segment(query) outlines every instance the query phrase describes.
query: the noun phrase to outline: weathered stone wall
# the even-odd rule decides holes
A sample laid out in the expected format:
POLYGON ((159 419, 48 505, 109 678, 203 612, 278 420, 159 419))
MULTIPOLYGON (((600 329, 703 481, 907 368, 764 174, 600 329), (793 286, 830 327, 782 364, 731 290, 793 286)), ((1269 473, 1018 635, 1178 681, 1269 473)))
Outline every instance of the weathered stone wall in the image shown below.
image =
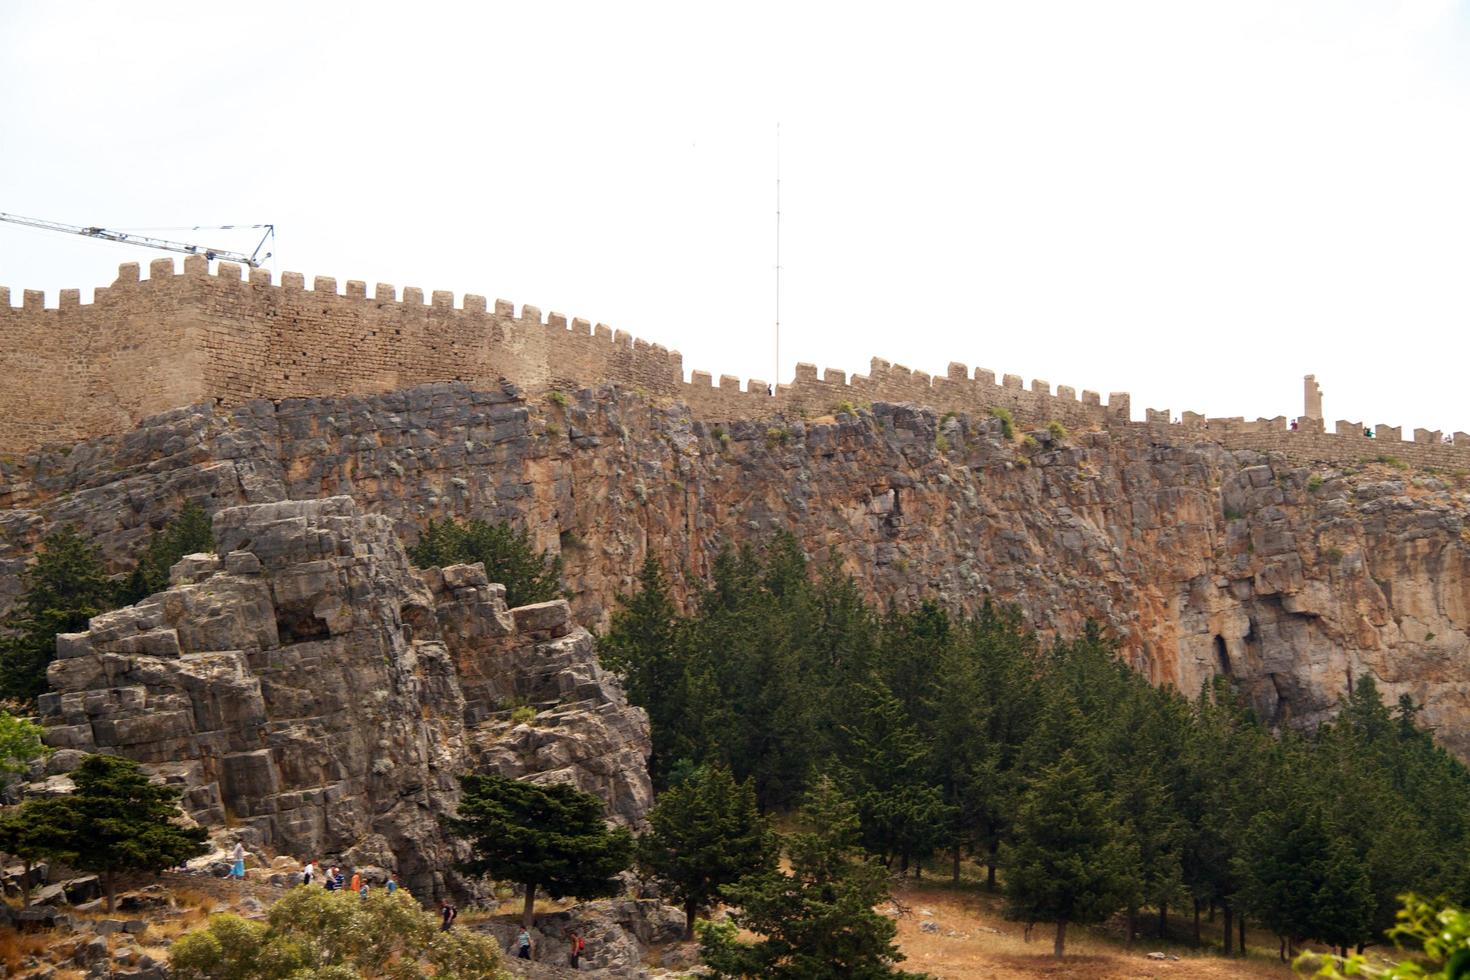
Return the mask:
POLYGON ((1405 692, 1426 705, 1426 718, 1461 755, 1470 754, 1470 485, 1450 474, 1424 474, 1373 463, 1299 465, 1282 454, 1224 448, 1207 433, 1161 424, 1076 432, 1060 441, 1038 426, 1035 446, 1003 438, 998 420, 886 404, 819 423, 788 415, 710 423, 683 408, 608 387, 577 392, 564 405, 505 387, 485 392, 443 383, 381 396, 253 402, 228 411, 212 405, 169 413, 134 431, 0 464, 0 609, 18 593, 20 570, 47 529, 72 522, 101 545, 118 573, 128 569, 150 533, 192 499, 213 510, 240 504, 347 494, 412 540, 426 520, 452 514, 514 520, 530 529, 538 546, 562 552, 577 621, 602 625, 650 551, 665 562, 680 594, 703 577, 720 547, 790 531, 816 560, 835 555, 873 597, 907 604, 933 597, 956 609, 974 609, 987 598, 1020 603, 1039 631, 1071 636, 1091 617, 1120 637, 1127 659, 1150 678, 1192 692, 1213 673, 1230 670, 1268 718, 1309 724, 1330 714, 1350 677, 1372 672, 1392 697, 1405 692))
MULTIPOLYGON (((933 376, 875 358, 865 376, 797 364, 794 380, 767 393, 767 383, 694 371, 686 383, 681 355, 605 326, 499 300, 436 291, 376 285, 316 278, 308 289, 303 275, 288 272, 274 285, 269 272, 220 263, 214 273, 204 257, 188 257, 177 274, 172 258, 155 260, 145 281, 136 264, 121 265, 118 280, 83 306, 75 289, 62 292, 59 309, 44 309, 42 294, 27 290, 21 308, 11 307, 8 290, 0 289, 0 368, 8 382, 0 388, 0 452, 18 452, 125 430, 148 415, 210 399, 234 406, 256 398, 285 399, 384 393, 432 382, 459 381, 486 388, 504 378, 533 393, 550 387, 571 390, 609 382, 687 404, 698 418, 714 421, 759 418, 782 412, 812 418, 831 414, 841 405, 908 401, 946 412, 980 414, 1003 407, 1024 423, 1044 424, 1053 419, 1074 430, 1129 426, 1131 397, 1118 391, 1107 395, 1034 381, 951 362, 945 374, 933 376)), ((1401 442, 1398 430, 1379 427, 1378 440, 1364 448, 1361 425, 1338 423, 1342 436, 1324 434, 1314 418, 1300 431, 1289 431, 1285 420, 1209 419, 1185 411, 1178 438, 1197 439, 1203 431, 1224 445, 1282 451, 1297 459, 1351 461, 1384 454, 1422 465, 1470 469, 1470 436, 1459 433, 1453 446, 1439 445, 1439 434, 1417 430, 1414 442, 1401 442)), ((1149 423, 1173 423, 1168 410, 1149 410, 1149 423)))
POLYGON ((0 288, 0 447, 0 452, 22 451, 42 444, 73 442, 102 433, 125 431, 140 419, 206 398, 207 358, 200 328, 200 313, 189 281, 172 275, 172 260, 164 260, 168 273, 139 285, 136 266, 124 266, 116 285, 97 289, 93 304, 81 304, 78 290, 62 290, 57 308, 46 309, 42 292, 26 290, 21 307, 11 307, 8 289, 0 288))

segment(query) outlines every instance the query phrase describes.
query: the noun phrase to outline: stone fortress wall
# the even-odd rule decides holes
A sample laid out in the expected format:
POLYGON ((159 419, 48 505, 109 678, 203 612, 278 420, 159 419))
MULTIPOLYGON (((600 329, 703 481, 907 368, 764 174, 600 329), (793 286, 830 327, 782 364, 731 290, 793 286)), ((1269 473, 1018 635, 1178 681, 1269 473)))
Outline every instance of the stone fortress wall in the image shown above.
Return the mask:
POLYGON ((171 257, 151 261, 147 280, 136 263, 122 264, 117 280, 83 305, 79 290, 62 290, 56 308, 47 308, 41 291, 25 290, 21 306, 12 307, 8 288, 0 291, 0 453, 18 453, 126 430, 142 419, 187 404, 379 393, 442 380, 486 385, 507 379, 532 393, 612 382, 687 403, 696 416, 710 421, 831 413, 844 403, 915 402, 942 412, 979 413, 1005 407, 1025 426, 1056 420, 1071 429, 1145 427, 1152 439, 1165 445, 1212 441, 1229 447, 1282 452, 1293 461, 1352 463, 1383 456, 1422 466, 1470 470, 1470 435, 1458 431, 1447 444, 1439 433, 1416 428, 1412 441, 1403 441, 1401 429, 1378 425, 1370 440, 1360 423, 1339 420, 1329 434, 1320 416, 1320 390, 1307 378, 1307 411, 1292 430, 1285 419, 1206 418, 1197 413, 1147 409, 1144 422, 1132 423, 1129 393, 1100 394, 1018 377, 951 362, 945 375, 931 375, 875 358, 865 376, 798 363, 792 383, 775 385, 694 370, 686 382, 681 354, 607 326, 498 300, 434 290, 427 299, 419 288, 347 281, 342 292, 336 280, 285 272, 277 285, 268 270, 252 269, 190 256, 179 273, 171 257))

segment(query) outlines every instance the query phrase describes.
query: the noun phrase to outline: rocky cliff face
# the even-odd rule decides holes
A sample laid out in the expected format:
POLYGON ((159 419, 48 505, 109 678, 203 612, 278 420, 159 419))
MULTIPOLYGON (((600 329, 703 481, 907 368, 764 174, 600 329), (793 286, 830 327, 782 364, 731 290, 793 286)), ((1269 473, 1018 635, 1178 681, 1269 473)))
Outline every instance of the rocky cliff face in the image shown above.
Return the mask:
POLYGON ((457 803, 457 774, 472 769, 574 784, 609 800, 609 816, 624 824, 640 825, 652 800, 645 763, 649 747, 646 716, 626 703, 616 680, 598 667, 590 635, 573 624, 565 600, 506 610, 502 587, 487 582, 482 565, 458 566, 418 574, 410 567, 390 519, 361 513, 349 497, 222 508, 214 518, 219 556, 192 556, 175 567, 172 587, 140 603, 93 619, 87 632, 61 637, 40 708, 49 744, 64 750, 109 751, 136 759, 185 789, 184 808, 201 824, 230 826, 250 844, 303 857, 340 855, 349 865, 395 869, 418 895, 442 893, 455 850, 437 821, 457 803), (541 709, 532 724, 510 722, 511 704, 541 709))
POLYGON ((877 404, 857 415, 720 424, 694 420, 686 409, 608 387, 580 392, 569 400, 528 403, 511 387, 489 392, 436 384, 385 396, 253 403, 225 415, 204 406, 161 415, 131 433, 0 464, 0 593, 14 595, 17 572, 47 526, 72 520, 97 537, 122 570, 150 532, 191 498, 214 510, 241 504, 345 495, 411 537, 425 519, 452 514, 524 520, 542 545, 563 551, 578 621, 601 625, 649 549, 662 558, 679 584, 698 580, 721 545, 789 530, 818 558, 834 552, 874 595, 908 601, 934 595, 956 608, 971 608, 987 597, 1019 602, 1042 632, 1071 634, 1090 616, 1114 630, 1132 664, 1156 681, 1194 691, 1214 672, 1235 675, 1268 719, 1308 725, 1329 714, 1353 677, 1373 673, 1391 698, 1405 692, 1427 706, 1425 717, 1460 754, 1470 756, 1470 551, 1465 536, 1469 499, 1459 478, 1377 465, 1310 467, 1201 440, 1204 434, 1139 428, 1056 436, 1038 431, 1031 445, 1004 437, 999 420, 936 415, 910 406, 877 404))

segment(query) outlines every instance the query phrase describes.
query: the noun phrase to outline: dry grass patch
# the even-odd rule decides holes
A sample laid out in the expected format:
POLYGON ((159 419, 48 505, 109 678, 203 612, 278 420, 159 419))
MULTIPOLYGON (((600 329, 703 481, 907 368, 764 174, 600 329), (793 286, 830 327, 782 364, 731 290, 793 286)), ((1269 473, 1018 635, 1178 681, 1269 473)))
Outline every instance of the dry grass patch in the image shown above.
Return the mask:
POLYGON ((149 920, 149 926, 145 935, 151 940, 165 939, 174 940, 191 931, 204 925, 208 916, 202 913, 192 911, 183 915, 160 920, 149 920))
POLYGON ((1259 944, 1251 959, 1224 959, 1153 940, 1139 940, 1131 950, 1100 930, 1069 926, 1066 957, 1060 961, 1051 956, 1054 925, 1038 922, 1028 944, 1023 937, 1023 924, 1003 919, 999 897, 973 892, 905 885, 895 889, 894 896, 914 913, 898 918, 898 944, 907 957, 903 967, 928 973, 941 980, 1024 980, 1067 977, 1076 980, 1220 980, 1227 978, 1265 978, 1284 980, 1293 976, 1288 966, 1274 961, 1276 946, 1273 939, 1268 950, 1259 944), (1161 949, 1181 959, 1159 961, 1147 959, 1147 952, 1161 949), (938 932, 923 932, 924 922, 934 922, 938 932), (929 916, 918 914, 924 909, 934 913, 929 916))
POLYGON ((190 910, 207 915, 222 901, 220 897, 207 891, 187 888, 172 889, 172 894, 177 904, 181 909, 190 910))
POLYGON ((23 934, 12 930, 0 931, 0 963, 4 964, 9 974, 14 976, 22 961, 28 957, 39 955, 50 946, 52 942, 58 938, 56 934, 48 932, 27 933, 23 934))

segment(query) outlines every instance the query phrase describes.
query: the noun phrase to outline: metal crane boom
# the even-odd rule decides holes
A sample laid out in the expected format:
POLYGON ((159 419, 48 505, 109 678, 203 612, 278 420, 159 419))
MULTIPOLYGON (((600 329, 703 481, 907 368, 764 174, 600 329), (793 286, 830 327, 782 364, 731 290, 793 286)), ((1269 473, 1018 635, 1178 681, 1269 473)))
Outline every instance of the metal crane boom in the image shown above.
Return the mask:
POLYGON ((274 224, 216 226, 209 230, 264 229, 264 233, 254 251, 249 255, 243 253, 162 239, 98 227, 77 226, 0 212, 0 221, 31 227, 150 248, 190 254, 203 254, 206 258, 237 262, 252 268, 258 268, 261 262, 270 257, 270 253, 260 256, 261 250, 274 233, 274 224))

